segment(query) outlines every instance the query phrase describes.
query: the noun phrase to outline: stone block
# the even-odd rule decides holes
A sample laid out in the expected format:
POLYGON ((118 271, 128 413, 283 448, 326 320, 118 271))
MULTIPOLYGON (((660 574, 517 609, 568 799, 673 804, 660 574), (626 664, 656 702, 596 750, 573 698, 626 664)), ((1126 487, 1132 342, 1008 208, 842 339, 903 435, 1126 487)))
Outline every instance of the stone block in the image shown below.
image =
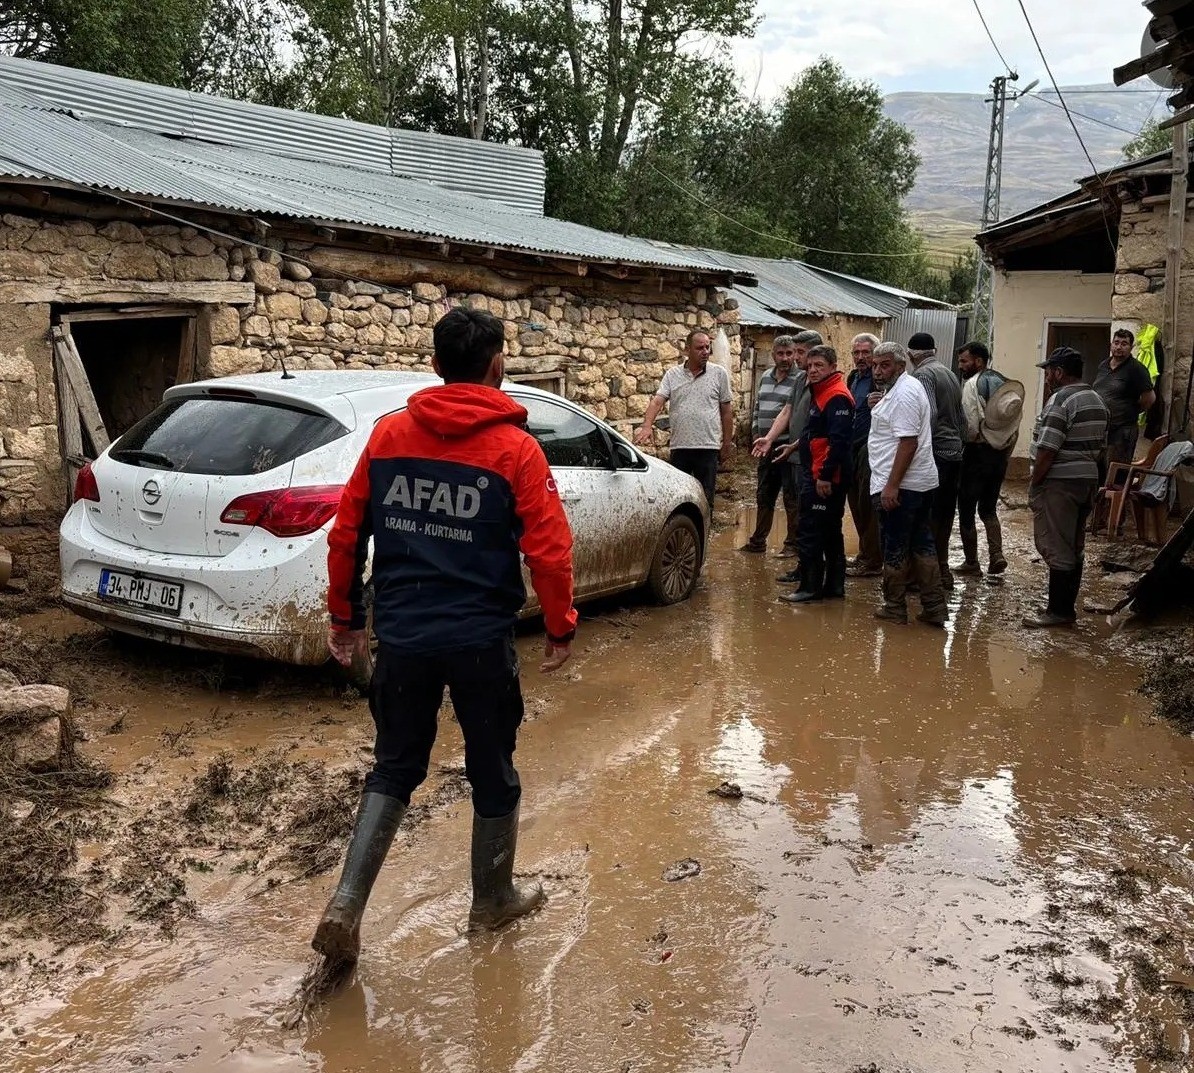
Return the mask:
POLYGON ((379 296, 379 301, 392 308, 397 309, 405 309, 410 307, 412 303, 412 299, 410 294, 406 292, 388 292, 379 296))
POLYGON ((1150 281, 1148 276, 1140 274, 1120 274, 1115 277, 1114 290, 1116 294, 1134 294, 1147 293, 1150 288, 1150 281))
POLYGON ((43 461, 58 454, 58 442, 56 425, 41 425, 23 429, 8 427, 3 428, 3 442, 6 453, 10 458, 43 461))
POLYGON ((636 395, 625 400, 626 410, 627 416, 631 418, 640 418, 644 416, 650 402, 650 397, 646 395, 636 395))
POLYGON ((24 244, 25 249, 35 253, 61 254, 66 247, 67 241, 65 233, 56 227, 45 227, 39 229, 31 234, 24 244))
POLYGON ((146 245, 125 244, 116 247, 109 255, 105 262, 104 273, 108 278, 149 281, 158 280, 161 274, 156 254, 160 252, 146 245))
POLYGON ((439 285, 423 282, 418 282, 413 285, 412 292, 415 299, 437 302, 446 297, 446 292, 445 288, 439 285))
POLYGON ((327 338, 339 341, 345 341, 351 339, 355 339, 355 329, 342 322, 330 321, 325 327, 327 338))
POLYGON ((208 328, 210 340, 213 344, 223 344, 235 342, 239 340, 241 328, 241 322, 238 310, 230 306, 217 306, 208 313, 208 328))
POLYGON ((390 311, 389 323, 401 327, 409 325, 412 321, 411 310, 408 308, 393 308, 386 306, 390 311))
POLYGON ((271 327, 269 319, 264 316, 255 314, 245 319, 242 325, 242 331, 246 336, 267 337, 271 335, 271 327))
POLYGON ((189 254, 196 257, 206 257, 214 253, 216 248, 213 242, 206 235, 200 234, 188 239, 182 243, 184 250, 189 254))
POLYGON ((48 266, 46 261, 42 256, 23 250, 0 250, 0 278, 15 279, 34 279, 43 278, 48 275, 48 266))
POLYGON ((221 254, 214 252, 204 256, 186 256, 175 258, 173 262, 175 279, 181 281, 200 281, 211 280, 222 281, 228 279, 228 265, 221 254))
POLYGON ((385 344, 385 330, 384 326, 370 322, 364 327, 359 329, 356 334, 357 341, 366 345, 379 346, 385 344))
POLYGON ((207 361, 207 375, 215 377, 261 372, 263 365, 262 350, 255 348, 218 345, 210 348, 207 361))
POLYGON ((387 324, 391 321, 392 311, 388 306, 380 303, 375 303, 367 312, 373 323, 383 325, 387 324))
POLYGON ((1111 304, 1112 318, 1116 320, 1138 321, 1159 324, 1162 313, 1163 296, 1159 293, 1145 294, 1113 295, 1111 304))
POLYGON ((135 225, 126 221, 112 221, 99 230, 100 235, 115 242, 126 243, 139 243, 144 241, 144 236, 141 230, 135 225))
POLYGON ((300 282, 292 284, 292 292, 301 299, 311 299, 317 296, 317 288, 312 284, 308 282, 300 282))
POLYGON ((343 323, 355 328, 361 328, 373 322, 368 313, 363 310, 353 309, 344 312, 343 323))
POLYGON ((290 327, 289 334, 289 339, 293 341, 305 341, 312 342, 324 340, 326 335, 324 327, 320 325, 305 323, 298 323, 290 327))
POLYGON ((328 320, 329 310, 324 303, 311 296, 301 302, 301 312, 302 318, 306 323, 314 325, 322 325, 328 320))
POLYGON ((329 303, 333 309, 346 310, 352 308, 352 297, 338 292, 332 292, 329 296, 329 303))
POLYGON ((302 316, 302 304, 299 298, 292 294, 279 292, 266 296, 266 311, 272 320, 300 320, 302 316))
POLYGON ((310 280, 312 276, 312 271, 308 266, 299 262, 291 260, 283 260, 281 271, 284 276, 296 282, 304 282, 310 280))
POLYGON ((278 265, 273 265, 266 261, 257 260, 248 262, 245 266, 245 274, 254 287, 263 294, 277 294, 278 286, 282 281, 282 274, 278 269, 278 265))
POLYGON ((412 322, 417 325, 426 325, 432 318, 431 311, 427 305, 422 303, 413 305, 411 310, 412 322))

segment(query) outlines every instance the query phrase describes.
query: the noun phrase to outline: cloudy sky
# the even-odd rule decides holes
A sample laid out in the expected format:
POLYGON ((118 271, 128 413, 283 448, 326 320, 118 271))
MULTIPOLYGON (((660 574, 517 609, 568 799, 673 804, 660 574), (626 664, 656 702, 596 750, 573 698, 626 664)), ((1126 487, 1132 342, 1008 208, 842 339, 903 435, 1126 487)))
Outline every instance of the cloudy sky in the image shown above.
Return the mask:
MULTIPOLYGON (((848 3, 801 0, 758 0, 758 14, 764 18, 755 37, 735 46, 735 58, 748 92, 758 85, 759 96, 770 97, 798 71, 824 53, 838 58, 851 75, 877 81, 885 91, 918 90, 981 92, 1001 68, 970 0, 852 0, 848 3)), ((1138 0, 1024 0, 1056 78, 1062 84, 1110 83, 1112 68, 1137 56, 1148 14, 1138 0)), ((1047 81, 1017 0, 978 0, 992 33, 1011 66, 1019 70, 1022 85, 1035 78, 1047 81)), ((1142 79, 1133 88, 1146 88, 1152 84, 1142 79)))

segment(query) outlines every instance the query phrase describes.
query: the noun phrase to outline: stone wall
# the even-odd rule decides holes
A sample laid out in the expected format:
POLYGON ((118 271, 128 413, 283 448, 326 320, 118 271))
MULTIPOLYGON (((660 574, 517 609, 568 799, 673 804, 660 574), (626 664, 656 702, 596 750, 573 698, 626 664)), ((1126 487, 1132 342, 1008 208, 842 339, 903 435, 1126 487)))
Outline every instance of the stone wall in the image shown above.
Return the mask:
MULTIPOLYGON (((436 279, 436 262, 418 261, 424 281, 391 287, 319 277, 296 257, 319 264, 321 248, 314 242, 272 242, 265 248, 169 224, 105 223, 7 214, 0 217, 0 542, 14 551, 20 571, 22 558, 51 559, 56 546, 54 530, 67 500, 57 428, 58 417, 50 332, 54 313, 89 303, 185 303, 197 309, 196 378, 273 370, 393 368, 430 371, 433 322, 458 303, 488 310, 505 321, 509 374, 562 374, 565 395, 629 434, 637 426, 667 366, 678 360, 685 335, 695 327, 727 334, 734 387, 740 408, 752 390, 750 371, 741 369, 736 303, 714 290, 678 284, 648 291, 614 281, 529 278, 515 299, 450 289, 436 279), (229 284, 244 300, 207 301, 194 296, 229 284)), ((441 279, 459 278, 460 265, 444 262, 441 279)), ((403 262, 401 255, 372 254, 373 261, 403 262)), ((667 447, 666 420, 657 434, 657 446, 667 447)))
MULTIPOLYGON (((1165 204, 1125 203, 1122 208, 1118 249, 1111 307, 1113 328, 1126 327, 1135 332, 1144 324, 1151 323, 1161 327, 1163 322, 1168 220, 1167 199, 1165 204)), ((1184 404, 1186 387, 1191 371, 1191 353, 1194 346, 1194 222, 1188 218, 1185 229, 1176 345, 1165 345, 1166 360, 1173 363, 1173 405, 1180 410, 1184 404)))

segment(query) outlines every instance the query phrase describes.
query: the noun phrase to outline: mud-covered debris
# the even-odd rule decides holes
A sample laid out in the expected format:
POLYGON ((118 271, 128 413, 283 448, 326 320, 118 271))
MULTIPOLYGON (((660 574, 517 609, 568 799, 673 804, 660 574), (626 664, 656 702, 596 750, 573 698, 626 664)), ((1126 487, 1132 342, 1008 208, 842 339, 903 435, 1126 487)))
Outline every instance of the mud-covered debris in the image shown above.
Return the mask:
POLYGON ((312 959, 294 995, 283 1011, 282 1023, 287 1030, 297 1029, 318 1006, 330 999, 340 988, 350 980, 356 963, 350 960, 333 961, 317 953, 312 959))
POLYGON ((732 800, 737 800, 743 798, 743 792, 740 786, 736 783, 727 781, 723 781, 720 785, 707 791, 709 794, 720 798, 732 800))
POLYGON ((1156 714, 1170 722, 1183 733, 1194 733, 1194 657, 1187 653, 1184 642, 1180 649, 1160 655, 1146 674, 1140 687, 1140 692, 1153 700, 1156 714))
POLYGON ((692 858, 685 858, 675 862, 667 867, 662 874, 664 881, 675 882, 700 875, 702 869, 700 862, 692 858))

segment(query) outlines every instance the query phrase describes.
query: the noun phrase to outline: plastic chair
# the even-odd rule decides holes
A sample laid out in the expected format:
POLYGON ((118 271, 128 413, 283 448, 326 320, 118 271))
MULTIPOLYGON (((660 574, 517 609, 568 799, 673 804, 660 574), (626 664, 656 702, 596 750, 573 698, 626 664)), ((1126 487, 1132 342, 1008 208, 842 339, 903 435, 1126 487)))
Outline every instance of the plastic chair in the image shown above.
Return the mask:
POLYGON ((1166 526, 1169 517, 1172 483, 1179 466, 1190 464, 1194 448, 1187 440, 1169 444, 1160 454, 1151 468, 1132 469, 1129 480, 1131 486, 1128 495, 1135 519, 1138 538, 1146 544, 1159 546, 1165 544, 1166 526), (1148 477, 1157 477, 1159 481, 1147 481, 1148 477))
POLYGON ((1097 492, 1094 517, 1098 519, 1103 507, 1107 508, 1107 531, 1109 539, 1117 539, 1130 493, 1138 488, 1143 475, 1138 479, 1134 479, 1135 472, 1151 469, 1170 438, 1166 434, 1153 439, 1147 454, 1142 458, 1129 464, 1120 462, 1110 463, 1105 485, 1097 492), (1122 475, 1122 481, 1117 480, 1122 475))

